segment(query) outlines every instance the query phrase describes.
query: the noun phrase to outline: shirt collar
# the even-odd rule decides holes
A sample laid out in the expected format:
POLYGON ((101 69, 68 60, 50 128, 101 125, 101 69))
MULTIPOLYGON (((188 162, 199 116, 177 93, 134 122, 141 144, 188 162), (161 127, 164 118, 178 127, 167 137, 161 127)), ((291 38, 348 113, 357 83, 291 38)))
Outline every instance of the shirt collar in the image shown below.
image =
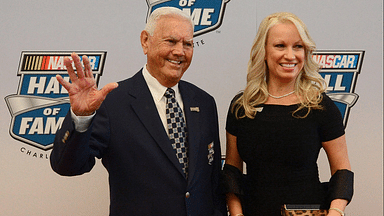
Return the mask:
MULTIPOLYGON (((167 89, 168 88, 162 85, 161 85, 157 79, 151 75, 147 69, 147 64, 145 64, 142 71, 143 71, 143 76, 155 101, 158 102, 162 99, 167 89)), ((179 91, 178 84, 174 85, 176 86, 170 87, 175 91, 175 95, 179 94, 179 91)))

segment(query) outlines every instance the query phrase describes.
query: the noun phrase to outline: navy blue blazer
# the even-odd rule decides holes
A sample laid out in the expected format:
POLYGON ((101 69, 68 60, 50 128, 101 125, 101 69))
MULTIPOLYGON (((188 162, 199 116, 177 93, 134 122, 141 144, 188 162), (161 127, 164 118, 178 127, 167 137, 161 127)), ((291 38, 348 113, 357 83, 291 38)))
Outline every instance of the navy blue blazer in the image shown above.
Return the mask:
POLYGON ((219 139, 218 122, 216 105, 213 97, 197 87, 185 81, 179 81, 179 87, 183 102, 188 131, 189 159, 189 178, 185 178, 165 130, 141 70, 136 75, 119 83, 119 87, 108 95, 93 119, 90 127, 86 132, 82 133, 75 131, 69 112, 64 121, 61 129, 57 132, 50 158, 52 169, 59 174, 67 176, 80 175, 90 171, 95 163, 95 158, 101 158, 103 163, 109 174, 110 198, 110 215, 156 215, 199 216, 222 215, 226 214, 225 201, 219 191, 219 174, 221 167, 221 152, 219 139))

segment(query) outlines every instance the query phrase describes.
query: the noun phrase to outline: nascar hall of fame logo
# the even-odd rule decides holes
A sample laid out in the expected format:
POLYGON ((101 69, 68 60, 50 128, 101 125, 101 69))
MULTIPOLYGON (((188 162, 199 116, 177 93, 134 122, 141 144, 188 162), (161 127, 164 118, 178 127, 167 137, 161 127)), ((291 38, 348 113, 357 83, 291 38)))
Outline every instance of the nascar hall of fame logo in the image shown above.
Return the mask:
MULTIPOLYGON (((64 57, 70 57, 71 52, 61 51, 56 52, 32 51, 22 51, 21 57, 17 74, 20 78, 17 94, 9 95, 4 98, 11 114, 10 135, 15 139, 44 150, 48 150, 53 147, 53 143, 56 132, 60 127, 70 107, 68 93, 65 88, 60 85, 55 76, 59 73, 66 81, 70 80, 64 65, 64 57)), ((102 51, 82 51, 78 53, 81 59, 84 54, 89 57, 92 70, 97 84, 102 73, 106 56, 106 52, 102 51)))
POLYGON ((148 18, 153 11, 158 8, 166 6, 179 8, 191 16, 195 25, 194 30, 194 37, 214 30, 220 27, 223 18, 225 7, 230 0, 176 0, 146 0, 149 8, 147 18, 148 18))
POLYGON ((326 82, 327 86, 326 90, 327 94, 334 102, 339 109, 342 115, 343 119, 344 126, 346 126, 349 114, 351 107, 355 105, 359 97, 359 95, 355 93, 355 86, 357 81, 357 77, 361 70, 364 55, 364 51, 318 51, 313 53, 313 59, 319 64, 321 68, 319 72, 326 82))

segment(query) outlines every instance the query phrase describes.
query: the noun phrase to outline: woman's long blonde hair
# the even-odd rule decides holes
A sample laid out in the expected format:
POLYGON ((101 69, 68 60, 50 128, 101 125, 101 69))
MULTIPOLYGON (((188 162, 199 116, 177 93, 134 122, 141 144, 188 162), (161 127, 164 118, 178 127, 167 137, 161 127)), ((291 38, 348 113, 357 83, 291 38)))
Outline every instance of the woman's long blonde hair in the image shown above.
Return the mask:
POLYGON ((265 50, 265 46, 268 35, 269 29, 278 23, 283 23, 290 22, 295 25, 299 33, 304 44, 305 52, 305 58, 304 65, 295 82, 295 93, 300 97, 300 105, 297 110, 292 115, 296 117, 304 118, 310 113, 311 109, 323 109, 319 104, 322 99, 322 94, 325 90, 325 82, 318 72, 319 70, 319 65, 313 60, 312 55, 313 51, 316 49, 316 45, 310 36, 304 23, 294 14, 286 12, 278 12, 270 15, 263 20, 260 25, 256 36, 253 43, 248 64, 247 75, 247 84, 242 95, 235 100, 232 107, 232 112, 234 112, 237 118, 242 118, 247 117, 253 119, 256 113, 256 106, 265 103, 268 98, 268 90, 267 86, 268 78, 268 68, 265 59, 266 52, 265 50), (306 109, 305 114, 297 115, 298 111, 306 109))

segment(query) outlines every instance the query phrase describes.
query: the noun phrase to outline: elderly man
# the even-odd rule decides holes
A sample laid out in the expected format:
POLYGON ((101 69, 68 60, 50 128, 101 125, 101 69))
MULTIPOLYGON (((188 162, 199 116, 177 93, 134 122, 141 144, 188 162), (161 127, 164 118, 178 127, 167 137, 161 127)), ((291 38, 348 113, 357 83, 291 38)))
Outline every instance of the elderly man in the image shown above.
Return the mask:
POLYGON ((143 51, 147 58, 147 64, 132 77, 117 83, 110 83, 100 90, 96 87, 87 56, 83 56, 84 70, 79 57, 73 52, 72 57, 77 72, 72 68, 70 59, 66 57, 65 62, 72 84, 66 81, 58 74, 57 79, 69 92, 71 109, 65 119, 61 128, 57 133, 50 159, 53 170, 61 175, 71 176, 80 175, 91 170, 95 163, 95 157, 101 159, 109 174, 110 196, 110 215, 174 215, 178 216, 187 215, 195 216, 224 215, 226 210, 224 201, 218 190, 221 151, 219 142, 217 113, 214 98, 194 85, 180 79, 191 63, 193 52, 193 24, 190 18, 179 9, 166 7, 158 9, 153 12, 140 36, 143 51))

